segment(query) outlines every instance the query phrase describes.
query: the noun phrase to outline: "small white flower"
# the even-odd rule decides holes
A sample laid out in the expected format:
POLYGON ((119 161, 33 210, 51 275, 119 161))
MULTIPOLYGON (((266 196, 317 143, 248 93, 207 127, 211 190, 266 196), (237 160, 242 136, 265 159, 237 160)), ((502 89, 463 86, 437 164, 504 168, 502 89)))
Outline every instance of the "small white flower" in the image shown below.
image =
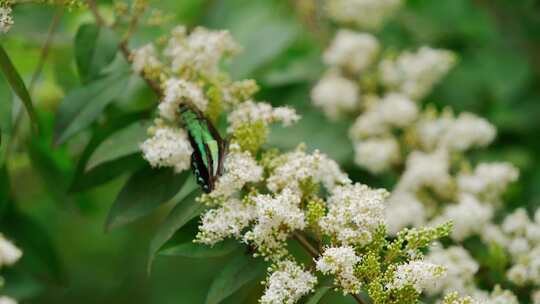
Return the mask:
POLYGON ((350 293, 352 294, 356 294, 360 292, 361 284, 360 280, 354 274, 356 265, 361 261, 361 257, 357 256, 353 248, 348 246, 341 247, 334 247, 326 248, 320 258, 316 262, 317 269, 324 274, 331 274, 335 276, 335 283, 343 288, 343 293, 346 294, 350 293))
POLYGON ((398 162, 400 158, 399 144, 394 137, 389 137, 385 138, 374 138, 356 142, 354 146, 355 152, 355 163, 373 173, 376 174, 390 169, 392 165, 398 162))
POLYGON ((204 111, 207 109, 208 102, 201 88, 196 84, 182 79, 170 78, 165 83, 164 96, 158 107, 160 116, 174 122, 178 117, 180 104, 184 103, 188 103, 196 106, 199 110, 204 111))
POLYGON ((153 167, 173 167, 177 173, 190 168, 190 160, 193 150, 189 142, 187 134, 183 129, 175 128, 164 126, 157 126, 152 131, 152 136, 144 141, 140 146, 144 157, 153 167))
POLYGON ((311 98, 314 105, 322 109, 322 110, 330 119, 337 119, 342 113, 352 112, 358 108, 360 97, 360 91, 358 85, 354 82, 342 76, 335 72, 329 72, 314 86, 311 92, 311 98))
POLYGON ((139 48, 132 51, 132 61, 133 59, 132 67, 135 72, 140 73, 145 73, 150 74, 161 69, 162 65, 157 56, 156 50, 154 44, 147 44, 139 48))
POLYGON ((344 68, 351 72, 356 73, 360 72, 370 66, 379 52, 379 44, 377 40, 373 35, 366 33, 360 33, 344 29, 340 29, 337 33, 334 39, 324 54, 323 59, 326 64, 344 68))
POLYGON ((266 125, 277 122, 281 122, 285 126, 289 126, 298 121, 300 117, 297 115, 295 110, 289 107, 281 107, 273 108, 270 104, 262 102, 254 102, 250 100, 238 105, 228 116, 229 125, 228 130, 229 133, 233 132, 237 128, 246 124, 252 124, 256 122, 262 122, 266 125))
POLYGON ((393 281, 387 285, 387 288, 392 289, 400 289, 406 286, 411 286, 419 293, 421 293, 423 289, 432 288, 436 281, 444 277, 446 273, 446 268, 443 266, 433 264, 428 262, 418 260, 416 261, 412 261, 406 264, 399 265, 395 272, 393 281))
POLYGON ((204 244, 211 245, 223 240, 228 237, 233 237, 240 238, 242 230, 248 226, 255 218, 255 206, 235 198, 230 198, 224 202, 219 208, 208 210, 201 218, 201 224, 199 227, 199 233, 197 234, 196 241, 204 244))
POLYGON ((18 261, 21 257, 22 255, 22 251, 18 248, 11 242, 5 238, 1 233, 0 236, 0 268, 4 265, 8 266, 12 265, 18 261))
POLYGON ((394 60, 388 59, 381 61, 379 68, 382 82, 388 87, 396 91, 406 95, 415 100, 420 100, 431 91, 434 85, 452 68, 455 63, 455 56, 451 51, 433 49, 428 47, 422 47, 416 53, 406 52, 402 53, 399 57, 394 60))
POLYGON ((529 280, 528 270, 526 265, 520 264, 515 264, 507 271, 506 275, 509 280, 519 286, 524 286, 529 280))
POLYGON ((249 152, 230 151, 225 159, 224 166, 224 173, 217 181, 215 189, 208 195, 213 198, 222 197, 228 197, 243 187, 247 183, 254 183, 262 180, 263 168, 258 165, 249 152))
POLYGON ((386 191, 381 189, 375 190, 359 183, 350 185, 336 187, 328 199, 328 213, 318 222, 323 232, 345 245, 364 245, 368 243, 372 240, 372 235, 379 226, 384 224, 384 202, 388 195, 386 191))
POLYGON ((372 30, 380 28, 386 19, 396 11, 400 6, 402 2, 401 0, 326 0, 326 7, 329 17, 338 22, 355 25, 361 28, 370 29, 372 30))
POLYGON ((12 16, 12 11, 11 7, 6 6, 2 6, 1 8, 0 6, 0 33, 7 33, 10 29, 14 23, 12 16))
POLYGON ((307 294, 313 290, 317 282, 317 278, 312 274, 294 262, 289 260, 283 260, 273 267, 271 275, 267 278, 265 283, 266 287, 264 293, 259 302, 262 304, 295 304, 302 296, 307 294))
POLYGON ((257 247, 260 253, 269 258, 278 259, 284 256, 287 252, 285 248, 284 244, 291 232, 297 229, 302 230, 305 226, 305 217, 303 212, 299 206, 301 198, 297 193, 285 188, 281 193, 275 195, 261 194, 249 198, 255 203, 256 222, 252 230, 247 232, 244 236, 245 242, 253 242, 257 247))
POLYGON ((500 225, 490 224, 486 224, 488 225, 485 225, 481 234, 481 237, 483 241, 487 243, 491 243, 492 242, 501 246, 507 246, 507 245, 509 241, 507 237, 503 232, 501 229, 500 225))

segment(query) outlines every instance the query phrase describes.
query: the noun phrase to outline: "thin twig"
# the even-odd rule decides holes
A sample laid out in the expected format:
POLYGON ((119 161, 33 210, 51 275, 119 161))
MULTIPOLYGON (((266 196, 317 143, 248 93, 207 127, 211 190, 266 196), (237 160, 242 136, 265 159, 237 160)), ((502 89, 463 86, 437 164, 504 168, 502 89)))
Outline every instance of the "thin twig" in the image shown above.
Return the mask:
MULTIPOLYGON (((304 235, 299 232, 295 232, 293 235, 294 239, 296 239, 305 250, 314 258, 318 258, 321 254, 307 239, 304 235)), ((351 296, 355 299, 357 303, 362 304, 368 304, 360 295, 356 294, 351 294, 351 296)))
MULTIPOLYGON (((104 19, 99 12, 98 8, 94 0, 87 0, 88 5, 96 21, 99 26, 104 26, 110 28, 112 31, 112 27, 109 25, 107 25, 104 19)), ((132 59, 131 52, 128 46, 128 39, 122 39, 118 47, 125 59, 130 63, 132 63, 132 59)), ((158 97, 162 97, 162 92, 160 84, 142 74, 139 75, 144 79, 147 84, 154 92, 158 97)))

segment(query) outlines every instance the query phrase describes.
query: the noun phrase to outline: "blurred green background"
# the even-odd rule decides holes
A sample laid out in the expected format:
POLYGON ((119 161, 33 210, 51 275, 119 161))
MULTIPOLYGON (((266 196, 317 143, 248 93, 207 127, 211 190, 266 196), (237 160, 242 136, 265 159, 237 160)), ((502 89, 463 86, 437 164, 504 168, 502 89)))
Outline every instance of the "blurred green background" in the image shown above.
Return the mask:
MULTIPOLYGON (((223 266, 222 259, 206 260, 158 257, 150 277, 146 271, 148 245, 157 225, 172 205, 165 205, 150 216, 127 226, 106 233, 103 227, 110 207, 128 174, 124 174, 94 188, 74 194, 67 192, 76 172, 77 161, 90 135, 84 132, 63 146, 53 147, 52 140, 55 112, 65 93, 79 84, 73 56, 73 39, 79 24, 93 20, 83 9, 64 12, 43 72, 33 91, 43 132, 40 138, 33 137, 26 123, 21 124, 16 150, 7 161, 8 184, 5 171, 0 172, 0 199, 9 196, 8 204, 0 205, 0 230, 17 240, 19 235, 31 235, 32 242, 20 245, 34 250, 26 250, 23 260, 14 268, 3 270, 7 279, 6 292, 21 298, 23 303, 203 303, 212 278, 223 266)), ((486 118, 498 127, 498 138, 491 148, 475 153, 474 158, 510 161, 522 170, 520 183, 512 187, 505 203, 508 211, 522 205, 534 211, 540 204, 540 143, 538 135, 540 123, 540 0, 451 0, 441 1, 407 0, 405 6, 382 30, 379 36, 386 48, 400 50, 426 44, 455 51, 459 57, 459 63, 426 100, 441 106, 451 106, 457 111, 472 111, 486 118)), ((247 0, 167 0, 154 1, 153 5, 175 15, 173 24, 202 25, 212 28, 230 30, 244 48, 243 52, 228 64, 234 78, 255 78, 263 88, 257 97, 277 105, 287 104, 296 108, 304 118, 290 131, 275 130, 270 141, 279 147, 290 148, 302 140, 337 159, 354 178, 372 185, 386 185, 384 181, 356 168, 352 163, 352 148, 346 135, 350 121, 329 122, 310 105, 309 91, 324 69, 320 59, 324 37, 308 30, 304 16, 293 9, 295 1, 247 0)), ((14 11, 15 26, 0 39, 27 83, 33 75, 55 8, 29 5, 16 7, 14 11)), ((139 84, 107 109, 107 115, 134 114, 153 105, 151 94, 139 84)), ((251 284, 230 298, 229 303, 255 303, 257 284, 251 284)), ((165 29, 154 28, 140 31, 132 42, 135 47, 156 37, 165 29)), ((331 295, 322 303, 349 303, 331 295)))

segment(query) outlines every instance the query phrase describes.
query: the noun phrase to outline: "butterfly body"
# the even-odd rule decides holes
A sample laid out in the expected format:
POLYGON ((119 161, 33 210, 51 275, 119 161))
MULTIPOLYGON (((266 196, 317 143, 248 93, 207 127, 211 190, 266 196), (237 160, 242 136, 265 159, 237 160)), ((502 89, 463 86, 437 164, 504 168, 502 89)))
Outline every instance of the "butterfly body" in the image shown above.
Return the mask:
POLYGON ((223 163, 226 152, 226 144, 210 121, 199 111, 193 107, 186 105, 180 105, 180 115, 183 121, 188 134, 189 141, 193 149, 193 153, 191 157, 191 165, 198 183, 202 188, 204 192, 209 193, 215 188, 216 181, 222 173, 223 169, 223 163))

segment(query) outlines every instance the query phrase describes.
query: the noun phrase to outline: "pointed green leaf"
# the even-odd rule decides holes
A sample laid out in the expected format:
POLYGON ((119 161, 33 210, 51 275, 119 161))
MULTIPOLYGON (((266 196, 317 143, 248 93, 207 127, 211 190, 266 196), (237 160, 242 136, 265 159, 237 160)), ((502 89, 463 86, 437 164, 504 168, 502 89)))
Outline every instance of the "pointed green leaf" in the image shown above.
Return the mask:
POLYGON ((150 245, 148 267, 148 271, 151 271, 152 264, 156 254, 161 248, 174 234, 178 230, 200 214, 205 209, 205 205, 195 200, 200 194, 200 190, 196 189, 179 202, 173 209, 164 221, 160 226, 150 245))
POLYGON ((122 70, 107 77, 95 81, 86 86, 78 88, 70 92, 64 99, 58 110, 55 131, 56 144, 60 144, 64 142, 69 138, 90 125, 95 121, 107 105, 122 93, 127 83, 128 76, 127 71, 122 70))
POLYGON ((94 24, 82 24, 79 28, 75 38, 75 58, 80 77, 83 83, 86 83, 98 77, 103 69, 104 68, 113 61, 118 48, 119 41, 115 32, 105 27, 100 27, 94 24))
POLYGON ((212 283, 206 299, 206 304, 217 304, 221 302, 245 285, 254 280, 263 274, 265 270, 265 264, 260 261, 255 259, 249 255, 242 254, 237 256, 230 261, 217 276, 212 283))
POLYGON ((33 127, 36 132, 38 129, 38 123, 37 118, 30 95, 21 77, 14 66, 4 49, 0 44, 0 68, 5 78, 15 93, 23 103, 28 113, 33 127))
POLYGON ((237 240, 227 240, 216 244, 213 246, 209 246, 201 244, 190 242, 183 243, 166 249, 159 252, 160 255, 169 256, 179 256, 193 258, 210 258, 221 257, 227 255, 231 253, 240 247, 237 240))
POLYGON ((5 158, 7 145, 11 133, 12 125, 12 119, 13 97, 10 89, 8 85, 4 80, 5 79, 0 78, 0 167, 1 167, 5 158))
POLYGON ((324 296, 331 288, 330 286, 321 286, 317 288, 315 293, 310 296, 307 301, 306 304, 316 304, 320 302, 320 301, 324 296))
POLYGON ((140 152, 139 145, 147 138, 147 130, 151 122, 147 121, 139 121, 141 122, 136 122, 116 132, 106 139, 104 142, 99 145, 88 161, 86 168, 86 170, 90 170, 101 164, 126 156, 140 152))
POLYGON ((172 168, 153 168, 146 164, 143 168, 134 173, 128 180, 120 192, 113 205, 110 210, 105 229, 109 230, 129 223, 148 214, 162 204, 170 200, 180 191, 190 173, 187 171, 177 175, 172 168))

